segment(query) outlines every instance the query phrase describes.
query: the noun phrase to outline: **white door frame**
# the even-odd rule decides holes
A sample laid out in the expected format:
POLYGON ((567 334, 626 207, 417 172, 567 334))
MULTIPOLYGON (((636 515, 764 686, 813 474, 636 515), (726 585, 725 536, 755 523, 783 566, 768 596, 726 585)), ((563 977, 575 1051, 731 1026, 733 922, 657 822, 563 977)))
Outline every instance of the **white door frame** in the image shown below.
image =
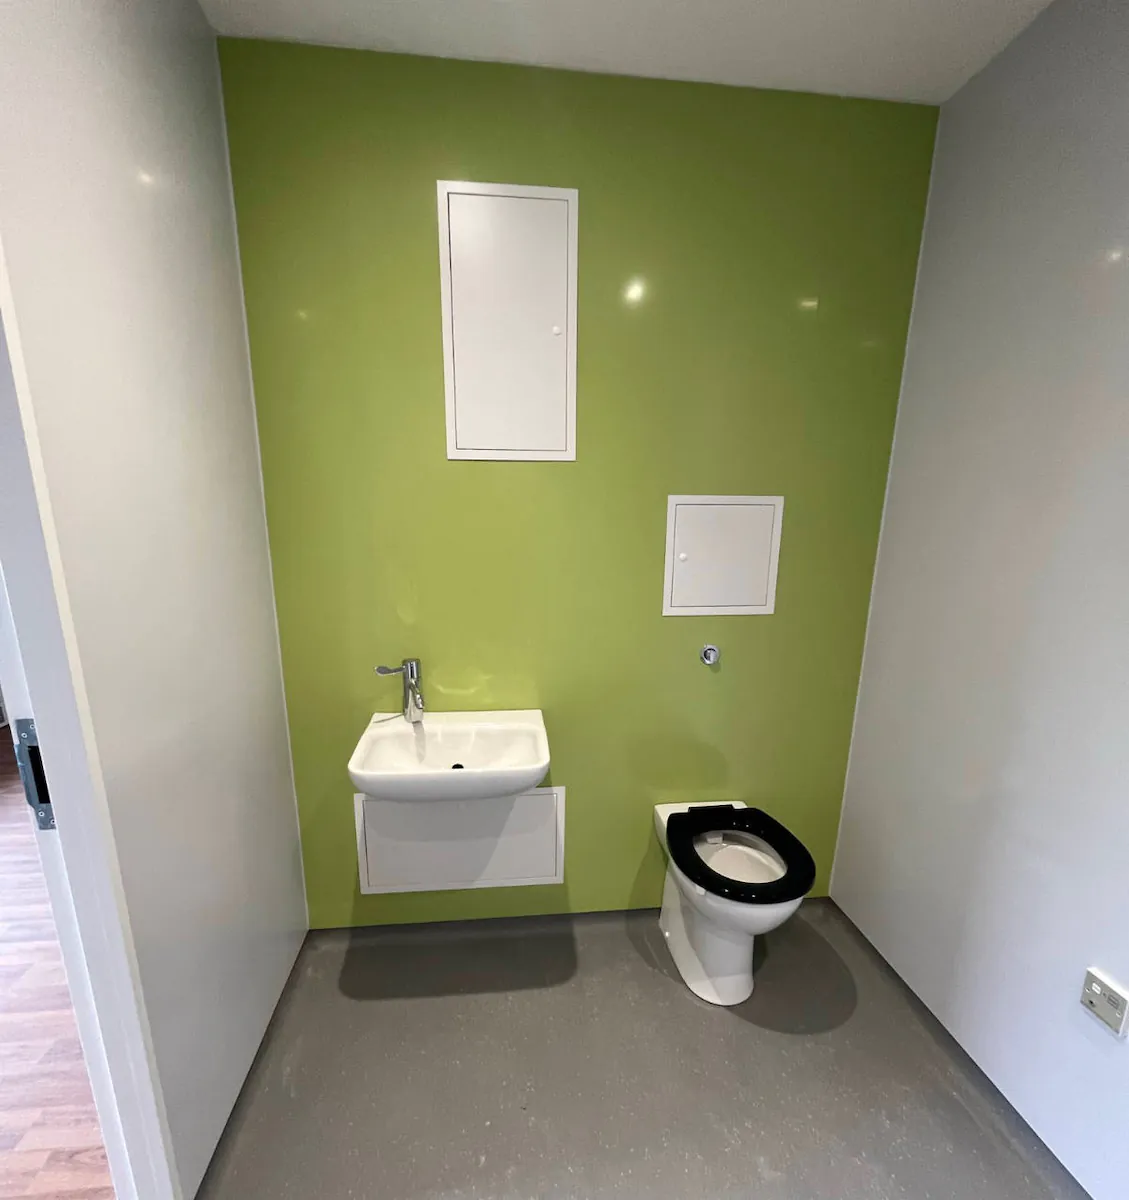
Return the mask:
POLYGON ((3 253, 0 249, 0 556, 27 688, 9 667, 0 683, 10 702, 9 719, 34 715, 58 830, 37 835, 77 1021, 118 1200, 182 1200, 146 1014, 99 761, 54 526, 3 253))

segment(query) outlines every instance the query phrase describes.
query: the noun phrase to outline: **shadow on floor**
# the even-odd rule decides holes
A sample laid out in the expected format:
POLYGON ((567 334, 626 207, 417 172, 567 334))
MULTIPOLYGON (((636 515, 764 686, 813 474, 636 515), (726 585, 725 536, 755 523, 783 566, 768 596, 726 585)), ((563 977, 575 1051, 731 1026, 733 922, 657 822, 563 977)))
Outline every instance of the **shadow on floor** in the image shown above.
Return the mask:
POLYGON ((564 984, 577 973, 577 952, 573 920, 565 916, 448 923, 423 926, 357 928, 341 935, 348 939, 339 977, 340 991, 353 1000, 378 1000, 497 993, 549 988, 564 984))
MULTIPOLYGON (((729 1010, 735 1017, 772 1032, 799 1035, 822 1033, 839 1028, 851 1017, 858 1003, 857 988, 849 967, 824 936, 815 927, 821 901, 808 901, 797 916, 772 933, 757 938, 754 944, 754 992, 748 1001, 729 1010)), ((684 986, 666 948, 659 924, 657 911, 627 919, 627 935, 637 953, 653 969, 684 986)))

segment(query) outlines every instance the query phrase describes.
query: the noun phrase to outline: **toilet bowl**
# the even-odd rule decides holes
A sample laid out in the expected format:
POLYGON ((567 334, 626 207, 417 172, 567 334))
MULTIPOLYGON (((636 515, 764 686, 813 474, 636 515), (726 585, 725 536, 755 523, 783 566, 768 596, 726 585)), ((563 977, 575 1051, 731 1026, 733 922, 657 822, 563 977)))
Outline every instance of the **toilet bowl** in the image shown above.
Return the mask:
POLYGON ((795 912, 814 882, 815 864, 808 850, 784 826, 760 810, 739 802, 655 805, 655 830, 668 860, 659 924, 673 961, 690 990, 709 1003, 728 1006, 741 1003, 753 993, 753 938, 778 927, 795 912))

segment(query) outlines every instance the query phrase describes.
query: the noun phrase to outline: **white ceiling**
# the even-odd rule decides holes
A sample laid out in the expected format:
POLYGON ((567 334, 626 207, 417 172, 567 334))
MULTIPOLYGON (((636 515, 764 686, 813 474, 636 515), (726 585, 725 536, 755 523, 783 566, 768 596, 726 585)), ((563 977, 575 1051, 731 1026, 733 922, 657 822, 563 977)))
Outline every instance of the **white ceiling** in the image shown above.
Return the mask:
POLYGON ((950 97, 1046 6, 1050 0, 200 0, 216 31, 234 36, 268 38, 456 58, 537 64, 581 70, 937 103, 950 97))

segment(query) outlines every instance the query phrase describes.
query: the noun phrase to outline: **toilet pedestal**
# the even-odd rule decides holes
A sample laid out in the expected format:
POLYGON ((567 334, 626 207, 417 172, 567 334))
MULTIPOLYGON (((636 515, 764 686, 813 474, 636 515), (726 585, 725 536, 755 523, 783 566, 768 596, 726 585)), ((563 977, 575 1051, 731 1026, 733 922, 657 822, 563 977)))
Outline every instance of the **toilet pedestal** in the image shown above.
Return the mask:
POLYGON ((740 1004, 752 994, 754 984, 752 970, 754 938, 752 934, 724 929, 704 919, 684 898, 669 868, 665 877, 660 924, 670 954, 680 974, 693 993, 710 1003, 725 1006, 740 1004))

